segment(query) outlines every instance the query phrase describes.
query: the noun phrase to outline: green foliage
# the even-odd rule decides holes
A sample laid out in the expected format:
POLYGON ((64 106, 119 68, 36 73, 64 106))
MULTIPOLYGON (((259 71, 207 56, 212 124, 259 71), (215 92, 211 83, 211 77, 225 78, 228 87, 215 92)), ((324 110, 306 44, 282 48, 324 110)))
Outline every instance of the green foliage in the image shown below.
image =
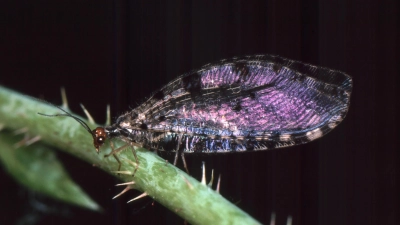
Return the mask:
POLYGON ((50 149, 42 144, 38 143, 28 146, 16 147, 15 145, 22 137, 14 135, 7 131, 3 131, 0 135, 0 159, 4 167, 10 175, 23 185, 31 189, 59 200, 92 210, 99 210, 100 208, 89 196, 85 194, 79 186, 73 182, 66 172, 61 164, 57 159, 55 153, 50 149))

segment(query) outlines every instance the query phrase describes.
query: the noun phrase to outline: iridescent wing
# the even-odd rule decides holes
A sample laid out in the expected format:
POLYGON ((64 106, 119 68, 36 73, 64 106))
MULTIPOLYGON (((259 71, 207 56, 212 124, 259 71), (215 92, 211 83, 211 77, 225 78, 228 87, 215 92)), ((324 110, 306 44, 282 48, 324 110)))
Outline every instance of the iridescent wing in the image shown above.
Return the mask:
POLYGON ((278 56, 264 55, 257 55, 225 60, 204 66, 200 69, 180 76, 165 86, 137 108, 119 117, 116 124, 112 126, 113 133, 121 134, 127 140, 151 145, 164 150, 171 150, 182 149, 186 152, 227 152, 270 149, 306 143, 323 136, 339 124, 344 118, 348 110, 352 85, 352 78, 345 73, 286 59, 278 56))

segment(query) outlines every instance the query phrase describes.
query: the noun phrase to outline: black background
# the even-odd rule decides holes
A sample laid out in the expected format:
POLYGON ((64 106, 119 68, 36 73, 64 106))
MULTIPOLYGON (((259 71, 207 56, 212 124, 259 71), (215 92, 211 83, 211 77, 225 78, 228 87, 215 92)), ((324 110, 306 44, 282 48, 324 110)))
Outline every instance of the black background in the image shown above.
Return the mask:
MULTIPOLYGON (((399 142, 398 114, 399 46, 399 4, 396 0, 376 1, 371 0, 355 1, 296 0, 292 1, 159 1, 42 1, 2 1, 0 11, 0 84, 32 96, 44 98, 56 104, 61 104, 59 91, 61 86, 65 86, 72 111, 82 114, 78 103, 83 103, 98 122, 105 120, 106 104, 110 103, 113 117, 135 106, 176 76, 220 59, 251 54, 273 54, 343 71, 353 76, 354 85, 350 110, 345 121, 327 136, 306 145, 256 153, 213 156, 186 156, 193 176, 199 178, 201 162, 205 160, 208 168, 222 174, 222 195, 264 224, 268 224, 273 211, 277 216, 277 224, 284 224, 288 215, 292 216, 294 224, 399 224, 398 146, 399 142)), ((149 198, 128 204, 124 202, 141 193, 132 191, 116 201, 110 199, 122 189, 113 187, 117 180, 68 155, 57 153, 71 175, 104 209, 104 213, 96 213, 54 202, 20 187, 0 169, 0 224, 14 224, 30 216, 39 216, 38 224, 182 224, 183 220, 149 198), (45 213, 32 206, 38 201, 52 209, 53 213, 45 213)), ((173 157, 166 156, 171 162, 173 157)))

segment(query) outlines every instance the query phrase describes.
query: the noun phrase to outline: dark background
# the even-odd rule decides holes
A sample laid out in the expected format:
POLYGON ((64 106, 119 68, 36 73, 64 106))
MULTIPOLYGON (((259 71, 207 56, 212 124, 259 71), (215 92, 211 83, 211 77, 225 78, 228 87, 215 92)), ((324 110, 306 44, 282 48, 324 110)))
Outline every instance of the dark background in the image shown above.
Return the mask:
MULTIPOLYGON (((305 145, 257 153, 210 156, 186 156, 193 176, 199 178, 201 162, 205 160, 208 168, 222 174, 221 194, 264 224, 269 224, 271 212, 276 212, 277 225, 285 223, 287 216, 292 216, 294 224, 399 224, 398 148, 399 144, 398 114, 399 46, 399 4, 396 0, 330 1, 319 0, 269 1, 159 1, 44 1, 2 1, 0 11, 0 84, 32 96, 44 98, 56 104, 61 104, 59 90, 62 85, 66 88, 70 106, 74 112, 82 114, 78 103, 83 103, 98 122, 104 121, 106 104, 110 103, 113 117, 135 106, 176 76, 220 59, 251 54, 276 54, 284 57, 344 71, 353 77, 354 85, 350 110, 342 124, 325 137, 305 145)), ((55 202, 27 190, 15 183, 4 171, 0 169, 0 224, 13 224, 28 218, 40 218, 36 224, 182 224, 183 220, 149 198, 128 204, 124 202, 141 193, 132 191, 116 201, 110 199, 122 189, 115 188, 116 180, 88 164, 60 152, 59 156, 73 177, 104 209, 103 214, 95 213, 55 202), (33 206, 38 202, 46 205, 45 210, 33 206)), ((171 161, 172 156, 164 156, 171 161)))

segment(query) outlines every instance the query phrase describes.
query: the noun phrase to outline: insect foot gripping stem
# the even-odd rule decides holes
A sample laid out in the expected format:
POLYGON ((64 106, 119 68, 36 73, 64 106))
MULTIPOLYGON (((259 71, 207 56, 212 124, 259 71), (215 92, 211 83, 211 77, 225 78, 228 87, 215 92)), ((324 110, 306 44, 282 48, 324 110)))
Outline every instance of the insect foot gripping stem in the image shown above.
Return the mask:
POLYGON ((114 149, 114 145, 113 142, 110 141, 110 145, 112 149, 112 151, 108 154, 103 157, 108 157, 112 155, 117 161, 119 164, 118 171, 120 171, 121 165, 121 163, 119 159, 116 154, 130 147, 131 147, 133 155, 134 155, 135 161, 137 163, 134 163, 135 169, 132 175, 133 176, 134 176, 139 166, 139 163, 134 146, 138 146, 138 147, 140 146, 134 143, 129 143, 122 146, 116 149, 114 149))

